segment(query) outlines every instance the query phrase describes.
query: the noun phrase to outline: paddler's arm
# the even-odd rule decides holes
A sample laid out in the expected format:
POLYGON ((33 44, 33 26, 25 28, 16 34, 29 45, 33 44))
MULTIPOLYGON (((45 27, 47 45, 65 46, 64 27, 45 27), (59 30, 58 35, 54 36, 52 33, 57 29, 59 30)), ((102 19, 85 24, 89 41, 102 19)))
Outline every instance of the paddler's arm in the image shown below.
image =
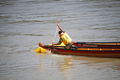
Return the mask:
POLYGON ((60 38, 58 43, 52 44, 53 45, 60 45, 62 43, 62 39, 60 38))

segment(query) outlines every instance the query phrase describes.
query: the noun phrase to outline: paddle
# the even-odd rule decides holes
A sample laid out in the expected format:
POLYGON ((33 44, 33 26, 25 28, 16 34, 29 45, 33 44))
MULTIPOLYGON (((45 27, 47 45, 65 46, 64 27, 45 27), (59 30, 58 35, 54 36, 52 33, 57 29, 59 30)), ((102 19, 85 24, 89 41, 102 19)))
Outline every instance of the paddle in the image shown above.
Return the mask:
POLYGON ((61 31, 63 31, 61 27, 60 28, 59 24, 57 24, 58 29, 61 31))

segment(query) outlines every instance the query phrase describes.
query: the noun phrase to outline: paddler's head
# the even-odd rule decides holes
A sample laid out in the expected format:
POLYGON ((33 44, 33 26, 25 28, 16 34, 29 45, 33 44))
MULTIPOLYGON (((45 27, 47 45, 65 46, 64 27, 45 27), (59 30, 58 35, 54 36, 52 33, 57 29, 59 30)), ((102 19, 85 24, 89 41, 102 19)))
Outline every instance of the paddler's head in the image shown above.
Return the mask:
POLYGON ((58 32, 59 36, 60 36, 64 34, 64 31, 60 31, 58 32))
POLYGON ((64 31, 59 31, 58 34, 60 35, 64 33, 64 31))

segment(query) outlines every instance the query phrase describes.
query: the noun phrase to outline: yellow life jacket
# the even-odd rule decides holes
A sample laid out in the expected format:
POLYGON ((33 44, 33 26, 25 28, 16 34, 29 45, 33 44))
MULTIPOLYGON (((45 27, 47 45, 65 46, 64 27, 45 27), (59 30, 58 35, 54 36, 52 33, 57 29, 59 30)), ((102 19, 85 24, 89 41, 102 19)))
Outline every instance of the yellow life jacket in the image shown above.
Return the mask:
POLYGON ((61 38, 63 43, 66 45, 67 45, 67 44, 72 42, 72 40, 69 35, 65 32, 62 36, 59 37, 61 38))

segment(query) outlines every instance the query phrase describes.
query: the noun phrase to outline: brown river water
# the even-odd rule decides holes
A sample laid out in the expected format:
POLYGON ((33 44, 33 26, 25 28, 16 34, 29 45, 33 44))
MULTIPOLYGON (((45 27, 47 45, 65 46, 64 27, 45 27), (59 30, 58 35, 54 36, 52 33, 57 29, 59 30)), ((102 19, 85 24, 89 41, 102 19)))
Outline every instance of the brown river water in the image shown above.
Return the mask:
POLYGON ((57 42, 58 38, 55 32, 56 32, 56 22, 59 21, 64 30, 69 33, 70 36, 72 37, 73 41, 79 41, 83 42, 90 41, 103 41, 101 42, 111 41, 115 42, 116 41, 120 41, 120 0, 0 0, 0 80, 120 80, 120 59, 118 58, 101 58, 89 57, 73 56, 57 55, 49 53, 40 55, 33 52, 34 49, 38 47, 37 43, 42 42, 46 44, 50 44, 52 41, 57 42))

